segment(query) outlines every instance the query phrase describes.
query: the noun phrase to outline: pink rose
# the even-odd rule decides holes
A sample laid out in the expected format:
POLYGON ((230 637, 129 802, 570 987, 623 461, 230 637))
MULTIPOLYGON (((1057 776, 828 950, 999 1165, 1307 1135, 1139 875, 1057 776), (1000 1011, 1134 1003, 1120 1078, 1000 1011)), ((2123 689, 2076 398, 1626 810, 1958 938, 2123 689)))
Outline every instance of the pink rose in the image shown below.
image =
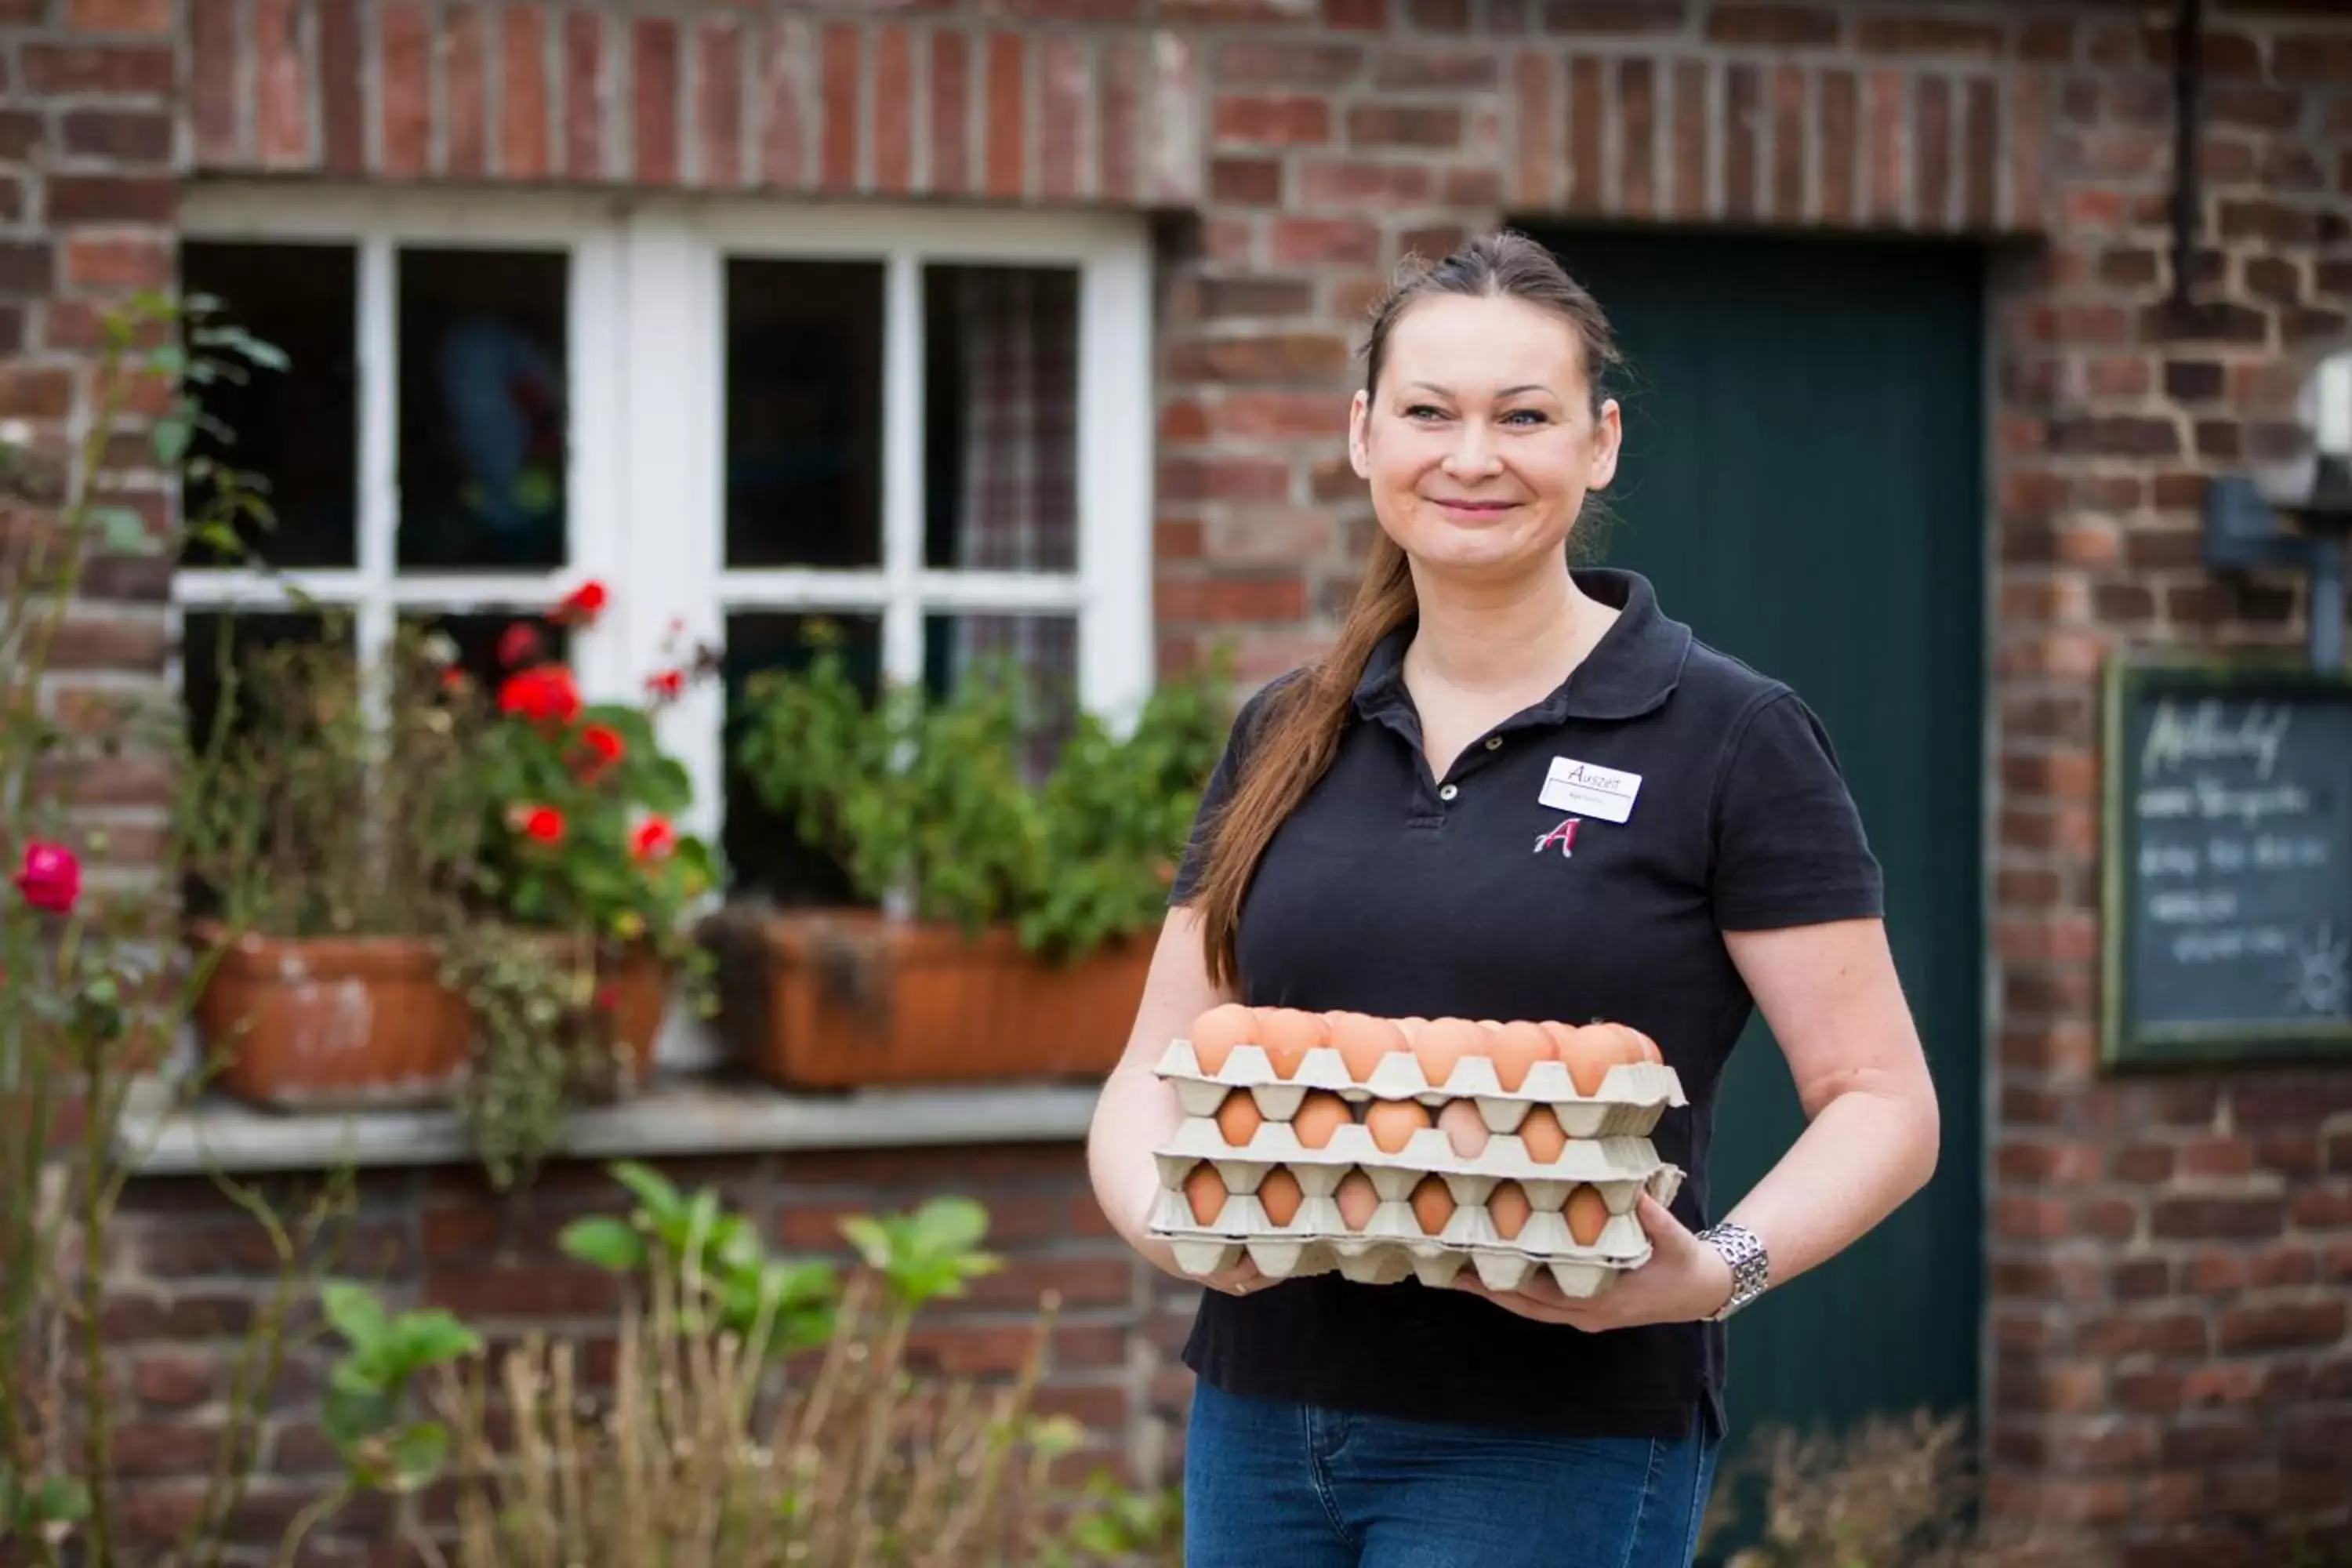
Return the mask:
POLYGON ((78 901, 81 885, 81 867, 72 851, 60 846, 34 841, 26 845, 22 864, 13 881, 26 902, 40 910, 58 914, 70 913, 78 901))

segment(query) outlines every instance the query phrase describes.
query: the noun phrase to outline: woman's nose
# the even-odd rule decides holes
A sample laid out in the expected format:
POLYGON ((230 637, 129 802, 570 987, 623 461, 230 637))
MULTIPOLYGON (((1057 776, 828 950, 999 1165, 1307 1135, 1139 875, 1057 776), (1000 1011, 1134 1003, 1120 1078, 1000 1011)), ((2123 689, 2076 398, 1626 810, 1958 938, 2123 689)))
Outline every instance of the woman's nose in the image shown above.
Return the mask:
POLYGON ((1491 472, 1497 467, 1496 452, 1491 431, 1479 420, 1464 420, 1458 426, 1459 435, 1445 461, 1449 470, 1459 475, 1481 475, 1491 472))

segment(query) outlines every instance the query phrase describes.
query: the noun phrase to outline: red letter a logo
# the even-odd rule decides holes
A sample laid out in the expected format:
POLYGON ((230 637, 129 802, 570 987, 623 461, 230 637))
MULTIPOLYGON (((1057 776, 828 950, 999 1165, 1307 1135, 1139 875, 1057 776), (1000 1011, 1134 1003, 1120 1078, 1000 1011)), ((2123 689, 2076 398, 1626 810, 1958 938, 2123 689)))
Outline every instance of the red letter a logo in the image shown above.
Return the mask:
POLYGON ((1572 847, 1577 829, 1580 824, 1580 818, 1570 816, 1538 838, 1533 852, 1539 854, 1555 842, 1559 845, 1562 858, 1570 858, 1572 853, 1572 847))

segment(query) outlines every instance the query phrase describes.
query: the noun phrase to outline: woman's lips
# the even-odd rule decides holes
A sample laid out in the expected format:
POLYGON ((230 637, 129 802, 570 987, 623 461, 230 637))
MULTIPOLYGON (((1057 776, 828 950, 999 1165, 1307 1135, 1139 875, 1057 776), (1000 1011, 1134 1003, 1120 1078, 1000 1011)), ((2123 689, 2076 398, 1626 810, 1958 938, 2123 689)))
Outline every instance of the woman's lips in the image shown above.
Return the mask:
POLYGON ((1448 511, 1467 517, 1491 517, 1515 509, 1517 502, 1499 500, 1473 500, 1434 498, 1433 503, 1448 511))

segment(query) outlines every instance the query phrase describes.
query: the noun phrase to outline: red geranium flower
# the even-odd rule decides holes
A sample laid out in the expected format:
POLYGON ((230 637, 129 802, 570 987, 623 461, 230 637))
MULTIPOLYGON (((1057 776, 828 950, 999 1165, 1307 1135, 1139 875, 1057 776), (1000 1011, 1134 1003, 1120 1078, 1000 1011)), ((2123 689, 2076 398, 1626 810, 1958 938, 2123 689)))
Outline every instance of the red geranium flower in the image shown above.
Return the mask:
POLYGON ((81 888, 81 868, 76 854, 65 847, 32 840, 26 845, 20 868, 12 879, 26 902, 37 909, 55 914, 69 914, 77 904, 81 888))
POLYGON ((554 808, 542 805, 516 805, 509 808, 508 817, 510 826, 526 837, 541 844, 551 845, 561 843, 565 836, 567 826, 563 815, 554 808))
POLYGON ((537 627, 528 622, 520 621, 509 625, 500 635, 497 647, 498 660, 502 668, 518 669, 537 662, 544 646, 537 627))
POLYGON ((626 750, 622 737, 611 728, 602 725, 589 725, 581 731, 580 742, 587 758, 578 770, 582 779, 593 781, 620 761, 626 750))
POLYGON ((666 818, 656 816, 648 818, 637 827, 632 837, 632 851, 636 859, 648 861, 665 859, 676 849, 677 840, 675 830, 666 818))
POLYGON ((527 669, 509 677, 501 686, 499 700, 500 711, 542 723, 568 723, 577 716, 582 703, 570 669, 559 665, 527 669))
POLYGON ((683 693, 684 673, 677 669, 667 669, 649 677, 646 684, 650 694, 656 700, 662 701, 675 701, 683 693))
POLYGON ((560 602, 551 615, 560 625, 589 625, 602 613, 607 604, 607 591, 602 583, 593 579, 583 584, 560 602))
POLYGON ((442 671, 441 685, 446 692, 455 693, 464 691, 469 684, 469 677, 463 669, 453 667, 442 671))

